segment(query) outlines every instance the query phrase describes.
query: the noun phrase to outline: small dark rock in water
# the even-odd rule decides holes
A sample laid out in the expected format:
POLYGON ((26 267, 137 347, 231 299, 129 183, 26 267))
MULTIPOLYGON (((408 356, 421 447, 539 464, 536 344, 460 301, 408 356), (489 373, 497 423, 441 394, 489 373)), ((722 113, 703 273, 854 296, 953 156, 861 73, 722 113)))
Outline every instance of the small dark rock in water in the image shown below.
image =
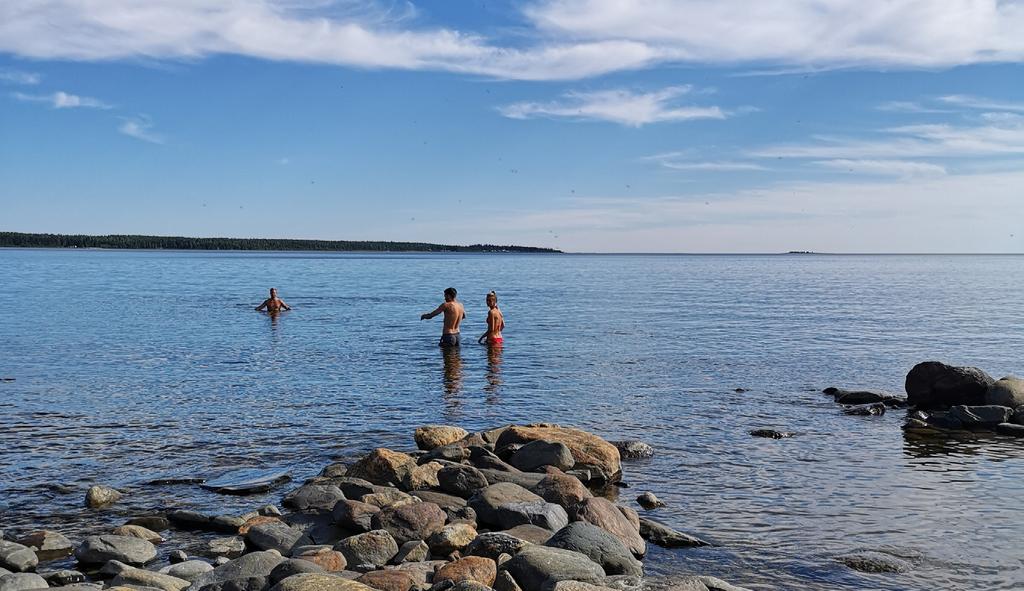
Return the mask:
POLYGON ((886 553, 871 551, 866 551, 838 557, 837 560, 850 568, 861 572, 872 573, 902 573, 910 570, 914 567, 910 562, 886 553))
POLYGON ((650 510, 665 506, 665 503, 660 500, 652 492, 645 492, 638 497, 637 500, 638 504, 645 509, 650 510))
POLYGON ((1014 411, 1009 407, 993 405, 970 406, 958 405, 950 409, 949 416, 954 419, 959 420, 966 429, 993 429, 997 424, 1008 422, 1014 411))
POLYGON ((756 437, 777 439, 788 438, 792 437, 795 434, 791 432, 785 432, 769 429, 758 429, 750 431, 750 435, 756 437))
POLYGON ((129 519, 124 525, 136 525, 141 526, 156 532, 164 531, 170 528, 170 522, 164 515, 148 515, 144 516, 140 516, 129 519))
POLYGON ((183 551, 179 549, 171 551, 168 556, 168 561, 172 564, 176 564, 188 561, 188 555, 183 551))
POLYGON ((8 377, 2 377, 4 378, 0 378, 0 381, 5 382, 13 382, 17 379, 16 378, 8 377))
POLYGON ((618 449, 622 459, 643 459, 653 457, 654 453, 654 448, 650 445, 644 442, 637 440, 626 440, 622 441, 609 442, 618 449))
POLYGON ((964 427, 960 420, 943 413, 930 415, 926 420, 927 425, 931 427, 946 430, 962 430, 964 427))
POLYGON ((211 529, 211 517, 195 511, 183 510, 172 510, 167 513, 167 517, 175 526, 186 529, 211 529))
POLYGON ((874 403, 870 404, 864 404, 849 406, 844 406, 843 411, 844 414, 858 416, 879 416, 884 415, 886 408, 885 404, 881 403, 874 403))
POLYGON ((901 406, 905 405, 905 400, 901 397, 890 393, 872 390, 845 390, 840 388, 830 387, 821 391, 826 394, 833 396, 835 402, 846 405, 857 405, 879 403, 883 403, 892 406, 901 406))
POLYGON ((690 535, 675 530, 660 523, 644 518, 640 518, 640 533, 642 537, 659 546, 667 548, 695 547, 712 545, 710 543, 690 535))
POLYGON ((43 576, 47 583, 52 587, 60 587, 86 582, 86 576, 81 572, 73 570, 60 570, 50 573, 44 574, 43 576))
POLYGON ((734 390, 735 393, 745 393, 749 391, 748 389, 740 387, 736 388, 734 390))

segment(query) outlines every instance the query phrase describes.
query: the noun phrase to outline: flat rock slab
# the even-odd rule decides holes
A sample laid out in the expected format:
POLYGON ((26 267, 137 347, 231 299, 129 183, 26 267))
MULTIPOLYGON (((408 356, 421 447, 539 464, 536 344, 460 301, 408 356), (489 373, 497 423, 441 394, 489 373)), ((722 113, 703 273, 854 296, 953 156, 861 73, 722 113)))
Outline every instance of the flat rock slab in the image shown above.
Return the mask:
POLYGON ((212 480, 208 480, 201 486, 205 489, 222 494, 245 495, 266 492, 290 480, 289 469, 274 468, 276 469, 248 469, 232 471, 212 480))

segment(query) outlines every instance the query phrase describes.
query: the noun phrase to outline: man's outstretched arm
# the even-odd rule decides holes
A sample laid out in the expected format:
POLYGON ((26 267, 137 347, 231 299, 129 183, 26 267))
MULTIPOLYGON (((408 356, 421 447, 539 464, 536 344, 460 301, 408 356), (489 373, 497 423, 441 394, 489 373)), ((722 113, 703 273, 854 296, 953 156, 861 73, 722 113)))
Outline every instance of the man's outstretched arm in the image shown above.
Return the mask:
POLYGON ((256 311, 262 311, 266 309, 268 305, 269 300, 265 300, 262 304, 255 308, 256 311))
POLYGON ((431 319, 439 314, 443 312, 445 304, 440 304, 433 312, 427 313, 421 315, 421 320, 426 320, 431 319))

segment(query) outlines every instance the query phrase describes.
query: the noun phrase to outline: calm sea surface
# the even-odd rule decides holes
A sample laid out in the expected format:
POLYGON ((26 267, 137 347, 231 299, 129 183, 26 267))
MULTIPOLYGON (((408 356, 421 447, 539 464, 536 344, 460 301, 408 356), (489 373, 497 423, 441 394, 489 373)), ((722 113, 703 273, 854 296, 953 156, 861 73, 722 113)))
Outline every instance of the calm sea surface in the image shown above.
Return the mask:
POLYGON ((176 474, 214 475, 238 467, 289 467, 297 480, 313 475, 326 463, 378 446, 411 447, 415 425, 452 422, 473 430, 518 421, 549 421, 590 429, 610 439, 640 438, 657 447, 655 459, 627 464, 622 503, 649 489, 669 504, 653 517, 718 544, 711 548, 668 551, 652 547, 648 572, 711 574, 756 589, 1020 589, 1024 583, 1024 441, 995 437, 916 439, 901 433, 902 411, 879 417, 847 417, 819 390, 830 385, 901 390, 905 373, 918 361, 933 359, 982 367, 995 377, 1024 370, 1024 256, 612 256, 398 255, 0 250, 6 314, 0 329, 0 376, 16 379, 0 383, 0 527, 14 534, 31 526, 47 526, 79 537, 120 523, 148 507, 179 505, 210 512, 237 513, 280 499, 283 489, 255 497, 222 497, 190 485, 144 486, 147 479, 176 474), (436 346, 441 321, 421 322, 418 314, 434 309, 447 285, 456 286, 467 308, 467 343, 459 355, 446 358, 436 346), (911 559, 916 568, 907 574, 861 574, 834 560, 839 554, 879 548, 911 559), (484 294, 495 288, 507 321, 506 346, 498 355, 472 343, 484 328, 484 294), (130 494, 112 510, 93 513, 81 507, 84 490, 94 481, 122 487, 130 494), (295 309, 274 320, 253 310, 271 285, 295 309), (747 431, 763 427, 799 432, 797 437, 780 441, 751 438, 747 431))

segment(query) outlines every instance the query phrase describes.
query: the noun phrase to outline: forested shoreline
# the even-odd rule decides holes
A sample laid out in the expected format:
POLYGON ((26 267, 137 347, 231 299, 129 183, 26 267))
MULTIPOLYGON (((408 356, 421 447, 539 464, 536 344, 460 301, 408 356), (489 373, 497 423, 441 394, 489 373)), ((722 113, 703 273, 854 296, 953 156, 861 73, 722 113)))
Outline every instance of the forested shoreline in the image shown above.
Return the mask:
POLYGON ((191 250, 233 250, 252 251, 265 250, 288 251, 340 251, 391 252, 477 252, 554 253, 562 252, 554 249, 524 246, 479 244, 471 245, 448 245, 414 242, 321 240, 249 238, 207 238, 137 235, 77 235, 0 232, 0 247, 59 248, 140 249, 191 250))

